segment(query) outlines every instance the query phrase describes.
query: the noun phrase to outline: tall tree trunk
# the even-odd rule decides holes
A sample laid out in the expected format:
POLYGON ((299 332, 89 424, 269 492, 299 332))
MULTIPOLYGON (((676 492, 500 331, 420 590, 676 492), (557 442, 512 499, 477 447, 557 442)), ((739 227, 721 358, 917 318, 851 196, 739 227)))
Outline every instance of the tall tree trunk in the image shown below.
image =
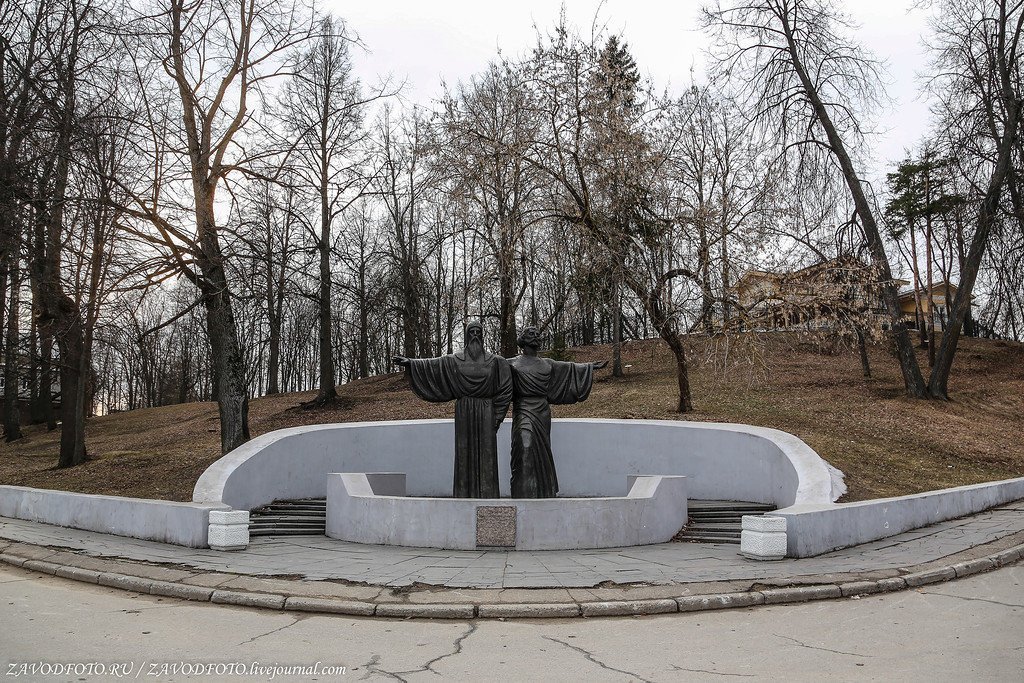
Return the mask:
POLYGON ((214 397, 218 404, 221 432, 221 451, 226 454, 250 439, 248 419, 248 393, 243 356, 233 315, 232 302, 216 228, 212 191, 196 182, 196 215, 200 247, 196 254, 196 260, 202 275, 199 282, 207 315, 207 331, 210 342, 214 397))
POLYGON ((613 277, 611 299, 612 331, 612 377, 624 377, 622 358, 622 295, 619 275, 617 271, 613 277))
POLYGON ((515 301, 514 285, 511 273, 505 270, 500 277, 499 290, 499 319, 500 331, 499 329, 501 355, 508 358, 518 355, 515 301))
POLYGON ((360 254, 358 277, 358 291, 359 323, 357 348, 358 360, 358 377, 363 378, 370 376, 369 351, 369 307, 366 279, 367 262, 364 254, 360 254))
MULTIPOLYGON (((274 395, 280 392, 279 378, 280 374, 280 354, 283 302, 284 295, 282 282, 274 275, 274 252, 269 230, 270 226, 268 221, 268 234, 264 256, 266 272, 266 289, 267 293, 266 302, 269 327, 267 381, 266 395, 274 395)), ((281 254, 282 260, 286 258, 285 254, 281 254)), ((282 263, 282 271, 285 269, 282 263)))
POLYGON ((911 248, 912 272, 915 303, 915 323, 918 329, 920 345, 922 347, 927 346, 926 320, 924 316, 922 300, 922 289, 919 269, 917 248, 916 243, 916 233, 912 218, 909 227, 911 239, 911 248))
POLYGON ((677 378, 679 394, 676 411, 680 413, 693 412, 693 404, 688 375, 688 369, 684 345, 678 334, 673 329, 659 328, 662 338, 667 343, 673 354, 676 362, 677 378))
POLYGON ((871 370, 869 358, 868 356, 865 337, 861 328, 857 326, 856 330, 857 342, 862 371, 864 378, 871 378, 871 370))
MULTIPOLYGON (((84 341, 81 324, 75 319, 57 336, 60 355, 61 383, 61 410, 62 422, 60 455, 57 468, 66 468, 82 464, 87 458, 84 429, 84 415, 83 404, 85 379, 82 374, 82 367, 86 360, 84 352, 84 341)), ((66 310, 75 304, 69 297, 62 300, 61 307, 66 310)))
POLYGON ((19 311, 20 291, 19 260, 17 250, 14 250, 9 261, 9 277, 10 293, 7 314, 4 350, 4 384, 3 425, 4 437, 7 443, 21 438, 19 406, 20 391, 19 382, 19 360, 18 356, 19 336, 19 311))
POLYGON ((268 373, 266 395, 274 395, 280 393, 279 377, 280 355, 280 348, 281 320, 272 310, 269 320, 269 331, 270 335, 269 340, 268 364, 267 373, 268 373))
POLYGON ((48 431, 54 431, 57 426, 56 413, 54 409, 53 374, 53 341, 51 336, 44 334, 40 329, 40 349, 39 382, 40 387, 38 399, 39 403, 37 410, 40 417, 40 421, 45 423, 48 431))
POLYGON ((330 262, 331 229, 329 211, 325 198, 322 204, 321 232, 318 246, 319 254, 319 294, 318 298, 319 344, 319 390, 315 402, 320 403, 327 403, 337 399, 335 367, 333 353, 332 326, 332 284, 330 262))
POLYGON ((927 318, 928 338, 928 348, 929 368, 934 367, 936 342, 935 331, 935 316, 933 266, 933 220, 931 208, 930 159, 926 153, 925 160, 925 200, 927 209, 926 218, 926 268, 927 288, 926 293, 928 314, 927 318))

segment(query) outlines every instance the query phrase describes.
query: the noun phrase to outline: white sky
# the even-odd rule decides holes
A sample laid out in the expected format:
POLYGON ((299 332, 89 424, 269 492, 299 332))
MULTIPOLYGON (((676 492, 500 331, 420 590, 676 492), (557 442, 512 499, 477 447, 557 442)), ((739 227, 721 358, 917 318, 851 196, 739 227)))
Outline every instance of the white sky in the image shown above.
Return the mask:
MULTIPOLYGON (((560 8, 559 0, 507 0, 499 3, 459 0, 326 0, 326 6, 356 30, 370 52, 354 56, 364 82, 376 82, 378 75, 408 81, 403 95, 412 103, 426 106, 441 93, 441 80, 454 84, 483 69, 499 50, 516 57, 535 44, 535 25, 543 31, 556 24, 560 8)), ((845 10, 861 25, 857 37, 886 64, 889 76, 888 93, 894 104, 877 116, 876 127, 881 131, 874 142, 875 161, 872 175, 878 179, 904 156, 904 149, 915 146, 927 130, 929 115, 927 104, 918 97, 919 85, 916 75, 927 67, 923 38, 926 30, 924 10, 910 10, 914 0, 858 0, 845 10)), ((614 33, 623 34, 641 70, 650 76, 657 87, 677 92, 689 82, 692 68, 700 75, 704 62, 702 52, 708 42, 698 29, 699 0, 605 0, 565 0, 568 19, 588 34, 599 6, 599 19, 614 33)))

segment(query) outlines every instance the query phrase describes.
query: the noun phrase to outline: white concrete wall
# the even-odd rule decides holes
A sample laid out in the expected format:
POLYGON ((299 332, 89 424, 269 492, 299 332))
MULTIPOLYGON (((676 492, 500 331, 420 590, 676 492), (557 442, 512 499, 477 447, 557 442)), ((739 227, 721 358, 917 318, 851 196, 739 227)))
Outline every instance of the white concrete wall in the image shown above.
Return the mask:
POLYGON ((104 533, 194 547, 208 547, 209 511, 224 509, 223 505, 189 503, 86 494, 12 486, 0 486, 0 517, 15 518, 104 533))
POLYGON ((476 516, 478 507, 499 506, 516 508, 516 550, 567 550, 633 546, 667 542, 678 532, 687 519, 686 477, 637 476, 627 496, 615 497, 528 499, 474 499, 423 497, 414 498, 383 494, 384 490, 398 491, 400 487, 386 481, 383 487, 372 481, 373 475, 361 473, 334 473, 327 476, 327 536, 361 543, 471 550, 476 549, 476 516))
POLYGON ((841 504, 817 505, 809 504, 792 506, 768 514, 787 518, 787 557, 807 557, 895 535, 913 529, 975 513, 999 505, 1024 498, 1024 478, 1014 479, 933 491, 914 495, 841 504))
MULTIPOLYGON (((686 475, 689 497, 766 502, 781 507, 811 503, 828 503, 838 498, 827 463, 798 438, 780 431, 744 425, 646 420, 561 419, 553 423, 552 442, 561 496, 624 496, 626 477, 632 474, 686 475)), ((248 510, 275 500, 326 496, 328 473, 405 471, 409 496, 451 496, 454 455, 454 428, 451 419, 317 425, 285 429, 261 435, 221 458, 207 469, 196 484, 193 500, 248 510)), ((509 496, 510 421, 499 429, 499 478, 502 496, 509 496)))

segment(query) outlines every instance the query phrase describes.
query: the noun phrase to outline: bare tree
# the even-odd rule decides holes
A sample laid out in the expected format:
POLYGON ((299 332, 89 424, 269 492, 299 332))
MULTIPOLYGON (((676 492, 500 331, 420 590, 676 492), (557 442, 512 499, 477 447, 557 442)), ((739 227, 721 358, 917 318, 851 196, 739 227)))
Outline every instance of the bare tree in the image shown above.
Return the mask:
POLYGON ((285 55, 309 38, 312 20, 299 5, 260 0, 232 3, 225 0, 170 1, 168 9, 138 18, 139 44, 151 59, 137 66, 142 77, 141 90, 147 97, 143 106, 152 136, 155 174, 147 191, 133 193, 132 215, 151 223, 153 240, 161 245, 172 265, 199 289, 206 312, 206 325, 213 365, 214 394, 219 406, 222 452, 228 452, 249 439, 247 377, 234 312, 218 216, 217 189, 235 173, 255 175, 263 168, 257 146, 243 143, 259 129, 252 105, 265 99, 264 87, 269 80, 285 74, 285 55), (168 81, 148 69, 152 66, 162 69, 168 81), (166 84, 173 86, 173 98, 164 96, 166 84), (186 227, 186 215, 191 217, 191 229, 186 227))
POLYGON ((848 144, 858 144, 864 134, 857 112, 876 99, 879 80, 876 64, 848 34, 849 24, 831 0, 742 0, 725 4, 718 2, 704 9, 704 24, 711 29, 719 48, 717 68, 727 77, 743 82, 739 89, 746 97, 747 108, 759 125, 771 131, 787 153, 814 154, 823 150, 836 165, 848 189, 873 263, 879 275, 881 296, 889 318, 907 394, 924 398, 928 391, 915 356, 913 346, 902 317, 897 288, 868 191, 848 144))
POLYGON ((934 22, 937 76, 930 86, 939 97, 942 123, 952 131, 959 153, 975 151, 984 171, 979 178, 979 202, 975 229, 960 272, 960 285, 952 305, 928 386, 931 396, 944 399, 948 397, 948 380, 964 323, 970 313, 974 288, 990 237, 1002 214, 1001 205, 1004 188, 1014 172, 1014 153, 1019 140, 1023 88, 1022 82, 1020 43, 1024 29, 1024 8, 1018 2, 970 0, 947 0, 938 4, 940 10, 934 22))
POLYGON ((291 136, 296 159, 290 166, 303 185, 318 197, 319 225, 313 237, 318 257, 318 282, 320 382, 315 404, 329 403, 337 398, 333 337, 331 256, 334 245, 333 227, 335 220, 365 192, 370 182, 363 121, 366 105, 385 95, 383 87, 365 98, 359 81, 354 75, 349 46, 354 40, 343 22, 330 16, 320 21, 318 34, 312 44, 298 55, 294 71, 284 90, 281 113, 291 136))

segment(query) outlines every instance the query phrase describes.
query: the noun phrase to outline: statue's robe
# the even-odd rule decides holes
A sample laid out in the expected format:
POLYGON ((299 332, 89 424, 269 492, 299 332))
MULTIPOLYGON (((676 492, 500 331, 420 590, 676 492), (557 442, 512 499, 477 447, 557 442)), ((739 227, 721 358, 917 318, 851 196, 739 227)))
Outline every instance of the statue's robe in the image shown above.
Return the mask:
POLYGON ((512 398, 512 380, 508 361, 502 357, 485 352, 476 362, 463 353, 428 359, 410 359, 407 375, 417 396, 429 402, 444 402, 455 400, 455 455, 453 497, 461 498, 500 498, 498 476, 496 431, 504 419, 512 398))
POLYGON ((509 361, 512 368, 514 386, 511 465, 511 492, 513 498, 538 498, 555 497, 559 489, 551 447, 551 404, 570 404, 585 400, 590 392, 593 380, 593 365, 588 363, 582 364, 563 362, 532 356, 519 356, 509 361))

